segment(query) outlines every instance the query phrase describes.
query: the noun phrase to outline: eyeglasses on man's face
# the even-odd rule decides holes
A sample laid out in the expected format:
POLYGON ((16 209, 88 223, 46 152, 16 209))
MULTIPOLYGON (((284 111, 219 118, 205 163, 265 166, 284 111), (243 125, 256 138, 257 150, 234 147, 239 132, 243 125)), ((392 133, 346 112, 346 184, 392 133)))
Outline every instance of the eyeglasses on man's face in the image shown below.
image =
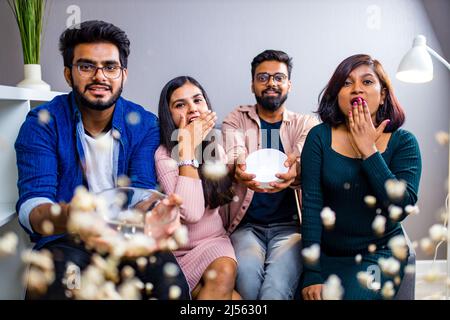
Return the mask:
POLYGON ((97 67, 96 65, 89 63, 83 63, 85 62, 81 63, 73 64, 71 67, 76 66, 80 76, 84 78, 91 78, 97 73, 98 69, 100 69, 105 77, 109 79, 116 79, 120 77, 123 69, 124 69, 124 67, 117 65, 108 65, 101 67, 97 67))
POLYGON ((257 82, 265 84, 266 83, 270 80, 271 76, 272 77, 274 82, 278 84, 284 84, 286 81, 288 77, 283 73, 279 73, 271 74, 264 72, 266 73, 260 73, 256 74, 255 78, 257 82))

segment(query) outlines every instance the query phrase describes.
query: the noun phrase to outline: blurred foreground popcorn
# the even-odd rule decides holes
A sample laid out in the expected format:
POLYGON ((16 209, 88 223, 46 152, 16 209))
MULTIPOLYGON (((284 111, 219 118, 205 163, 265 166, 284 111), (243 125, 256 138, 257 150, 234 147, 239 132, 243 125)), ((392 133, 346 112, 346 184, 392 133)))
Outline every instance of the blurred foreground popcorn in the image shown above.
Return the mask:
POLYGON ((408 257, 409 251, 405 237, 403 235, 399 235, 391 238, 388 243, 388 247, 392 250, 394 257, 400 260, 404 260, 408 257))
POLYGON ((320 247, 318 244, 314 244, 309 247, 302 250, 302 253, 304 260, 305 263, 312 265, 317 263, 319 258, 320 258, 320 247))
POLYGON ((389 214, 390 219, 394 221, 395 222, 399 220, 403 212, 402 208, 398 206, 392 205, 391 204, 388 208, 389 214))
POLYGON ((429 230, 429 235, 431 240, 437 242, 441 241, 445 241, 447 238, 447 229, 444 225, 438 224, 434 224, 429 230))
POLYGON ((380 236, 384 234, 385 230, 386 223, 386 219, 385 217, 381 215, 377 215, 374 220, 372 224, 372 228, 374 232, 377 236, 380 236))
POLYGON ((444 131, 440 131, 435 134, 436 141, 441 145, 445 146, 449 144, 449 133, 448 133, 444 131))
POLYGON ((228 174, 228 170, 226 165, 223 163, 219 161, 206 161, 202 167, 202 171, 203 175, 211 180, 218 180, 222 178, 228 174))
POLYGON ((53 258, 51 252, 44 249, 39 251, 29 250, 25 250, 22 254, 22 261, 28 265, 28 271, 24 273, 23 281, 30 295, 35 295, 39 296, 44 294, 48 291, 48 286, 53 283, 55 277, 54 272, 54 267, 53 258))
POLYGON ((400 265, 399 261, 392 257, 388 258, 381 258, 377 261, 383 273, 391 277, 397 275, 400 270, 400 265))
POLYGON ((396 201, 401 200, 404 196, 406 189, 406 182, 398 180, 392 179, 390 179, 385 182, 385 188, 388 196, 392 201, 396 201))
POLYGON ((391 281, 386 281, 383 286, 381 293, 384 299, 391 299, 393 298, 395 294, 394 283, 391 281))
POLYGON ((341 286, 341 281, 337 275, 331 274, 328 278, 324 284, 322 292, 323 299, 326 300, 341 300, 343 296, 344 292, 344 289, 342 285, 341 286))
POLYGON ((331 229, 334 227, 336 219, 335 214, 335 212, 328 207, 324 207, 321 212, 320 214, 322 221, 323 224, 326 229, 331 229))
POLYGON ((364 201, 368 207, 373 207, 375 206, 377 201, 375 197, 370 195, 368 195, 364 197, 364 201))
POLYGON ((13 255, 16 253, 18 242, 18 236, 13 232, 9 232, 0 238, 0 257, 9 256, 13 255))

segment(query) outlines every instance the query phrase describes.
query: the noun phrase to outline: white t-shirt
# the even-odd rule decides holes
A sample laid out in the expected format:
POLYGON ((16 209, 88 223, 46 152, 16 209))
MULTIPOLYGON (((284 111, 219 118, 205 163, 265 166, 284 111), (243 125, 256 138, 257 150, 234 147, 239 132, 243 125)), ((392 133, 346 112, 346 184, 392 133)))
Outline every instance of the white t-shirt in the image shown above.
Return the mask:
POLYGON ((112 130, 109 130, 108 132, 99 136, 94 138, 86 134, 84 135, 85 139, 83 146, 85 155, 86 165, 86 175, 89 188, 90 191, 96 193, 114 187, 113 170, 113 150, 114 140, 112 134, 112 130))

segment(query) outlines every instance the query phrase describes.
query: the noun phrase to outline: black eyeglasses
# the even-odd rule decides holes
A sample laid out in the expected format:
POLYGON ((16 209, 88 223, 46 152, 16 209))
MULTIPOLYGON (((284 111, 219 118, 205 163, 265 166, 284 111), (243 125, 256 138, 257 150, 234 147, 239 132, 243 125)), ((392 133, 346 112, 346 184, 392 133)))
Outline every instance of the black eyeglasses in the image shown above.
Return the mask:
POLYGON ((123 69, 125 69, 124 67, 116 65, 109 65, 101 67, 98 67, 93 64, 89 63, 77 63, 79 64, 74 64, 70 67, 76 66, 78 70, 80 76, 84 78, 91 78, 96 74, 98 69, 100 69, 105 77, 109 79, 116 79, 120 77, 123 69))
POLYGON ((278 84, 284 84, 288 77, 283 73, 277 73, 273 74, 265 73, 257 73, 255 77, 256 80, 261 83, 267 83, 270 79, 272 77, 274 82, 278 84))

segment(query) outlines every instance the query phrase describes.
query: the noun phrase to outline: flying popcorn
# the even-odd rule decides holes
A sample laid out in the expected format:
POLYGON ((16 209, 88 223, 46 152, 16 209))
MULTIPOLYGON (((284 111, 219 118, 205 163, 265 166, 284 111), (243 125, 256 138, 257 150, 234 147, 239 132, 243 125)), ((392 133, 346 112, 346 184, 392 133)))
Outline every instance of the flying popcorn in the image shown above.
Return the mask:
POLYGON ((343 296, 344 292, 344 289, 342 285, 341 286, 341 281, 337 275, 331 274, 328 278, 324 284, 322 291, 322 296, 324 300, 341 300, 343 296))
POLYGON ((444 226, 440 224, 434 224, 429 230, 429 235, 431 240, 437 242, 444 240, 446 240, 447 234, 447 228, 444 226))
POLYGON ((42 223, 41 227, 44 234, 45 235, 52 235, 54 232, 54 227, 53 223, 49 220, 44 220, 42 223))
POLYGON ((112 130, 112 135, 114 139, 119 140, 120 140, 121 136, 121 135, 119 131, 115 129, 112 130))
POLYGON ((33 268, 29 268, 28 272, 26 273, 24 277, 23 282, 26 287, 28 292, 33 296, 39 296, 43 295, 47 292, 48 288, 48 285, 44 272, 38 268, 32 267, 33 268))
POLYGON ((95 202, 95 198, 84 186, 80 186, 76 188, 74 195, 71 202, 71 210, 74 211, 78 211, 89 212, 95 210, 96 205, 95 202))
POLYGON ((135 279, 137 278, 133 278, 127 280, 118 287, 118 291, 123 300, 139 300, 141 299, 140 286, 136 284, 139 280, 135 279))
POLYGON ((386 223, 386 219, 385 217, 381 215, 377 215, 374 220, 372 224, 372 228, 374 232, 377 236, 380 236, 384 234, 385 230, 386 223))
POLYGON ((428 238, 424 238, 420 240, 419 245, 422 251, 425 253, 429 255, 433 254, 434 250, 434 245, 432 241, 428 238))
POLYGON ((126 119, 127 123, 131 125, 135 125, 139 124, 140 120, 140 115, 136 112, 129 112, 126 117, 126 119))
POLYGON ((389 240, 388 245, 388 247, 392 250, 394 257, 395 257, 400 260, 405 260, 408 256, 409 251, 405 237, 402 235, 397 235, 399 236, 395 236, 389 240))
POLYGON ((148 295, 150 295, 152 292, 154 288, 154 285, 151 283, 149 282, 145 284, 145 290, 148 295))
POLYGON ((388 258, 379 258, 378 263, 383 273, 384 273, 389 276, 393 276, 397 275, 400 269, 400 265, 399 261, 392 257, 388 258))
POLYGON ((9 232, 4 235, 4 236, 0 237, 0 258, 6 256, 10 256, 15 254, 17 249, 18 241, 18 236, 13 232, 9 232))
POLYGON ((320 214, 322 221, 323 224, 326 229, 331 229, 334 227, 336 219, 335 214, 334 210, 333 212, 329 207, 324 207, 321 212, 320 214))
POLYGON ((396 201, 401 200, 404 196, 406 189, 406 182, 393 179, 386 180, 385 187, 388 197, 393 201, 396 201))
POLYGON ((391 299, 394 297, 395 293, 394 285, 392 281, 386 281, 381 291, 381 295, 382 295, 384 299, 391 299))
POLYGON ((129 177, 125 175, 122 175, 118 177, 117 184, 120 187, 127 187, 131 185, 131 181, 129 177))
POLYGON ((207 279, 212 280, 216 279, 217 275, 217 272, 215 270, 211 269, 212 270, 207 271, 206 276, 207 279))
POLYGON ((373 207, 375 206, 377 201, 375 197, 370 195, 368 195, 364 197, 364 201, 368 207, 373 207))
POLYGON ((355 262, 358 264, 360 264, 362 260, 362 256, 361 254, 357 254, 355 257, 355 262))
POLYGON ((26 286, 31 295, 35 295, 39 296, 44 294, 48 291, 48 286, 53 282, 55 278, 54 269, 54 265, 52 255, 50 251, 44 249, 39 251, 25 250, 22 254, 22 260, 24 263, 29 265, 28 272, 25 272, 23 279, 23 282, 26 286))
POLYGON ((181 294, 181 288, 179 286, 173 285, 169 287, 169 299, 174 300, 179 298, 181 294))
POLYGON ((135 276, 135 272, 133 268, 131 266, 127 265, 122 268, 121 273, 122 278, 126 279, 130 279, 134 277, 135 276))
POLYGON ((218 180, 222 178, 228 174, 228 170, 226 165, 223 163, 219 161, 206 161, 204 165, 202 167, 202 171, 203 175, 211 180, 218 180))
POLYGON ((164 275, 167 277, 176 277, 179 273, 180 271, 178 266, 174 263, 169 262, 165 264, 163 268, 164 275))
POLYGON ((50 212, 52 216, 57 217, 60 215, 62 210, 60 205, 58 204, 52 204, 50 208, 50 212))
POLYGON ((38 113, 38 120, 41 125, 44 125, 49 123, 51 119, 51 116, 48 110, 46 109, 41 109, 38 113))
POLYGON ((95 266, 102 272, 105 279, 105 280, 109 280, 114 282, 118 282, 119 281, 119 277, 118 266, 120 262, 121 261, 113 257, 109 256, 106 259, 97 254, 94 254, 91 259, 94 266, 95 266))
POLYGON ((407 205, 404 210, 407 215, 418 215, 420 212, 419 207, 416 205, 412 206, 414 205, 407 205))
POLYGON ((374 279, 373 275, 369 274, 370 273, 363 271, 361 271, 357 273, 357 279, 361 286, 364 288, 372 289, 372 283, 373 283, 375 279, 374 279))
POLYGON ((304 260, 305 263, 312 265, 317 263, 320 256, 320 247, 318 244, 314 244, 309 247, 302 250, 302 253, 304 260))
POLYGON ((189 240, 187 227, 183 225, 180 225, 175 231, 173 235, 174 238, 178 245, 183 246, 188 243, 188 239, 189 240))
POLYGON ((376 251, 377 247, 375 244, 370 244, 368 247, 369 254, 370 253, 374 253, 376 251))
POLYGON ((147 258, 143 257, 139 257, 136 261, 136 263, 139 269, 143 271, 143 269, 144 271, 146 267, 148 263, 148 262, 147 258))
POLYGON ((126 242, 127 246, 126 255, 133 257, 146 256, 155 251, 157 247, 155 240, 143 234, 133 234, 126 242))
POLYGON ((403 212, 402 208, 398 206, 392 205, 390 205, 388 209, 389 213, 389 218, 395 222, 399 220, 403 212))
POLYGON ((435 136, 436 141, 441 145, 446 146, 449 144, 449 134, 447 132, 443 131, 440 131, 436 133, 435 136))

